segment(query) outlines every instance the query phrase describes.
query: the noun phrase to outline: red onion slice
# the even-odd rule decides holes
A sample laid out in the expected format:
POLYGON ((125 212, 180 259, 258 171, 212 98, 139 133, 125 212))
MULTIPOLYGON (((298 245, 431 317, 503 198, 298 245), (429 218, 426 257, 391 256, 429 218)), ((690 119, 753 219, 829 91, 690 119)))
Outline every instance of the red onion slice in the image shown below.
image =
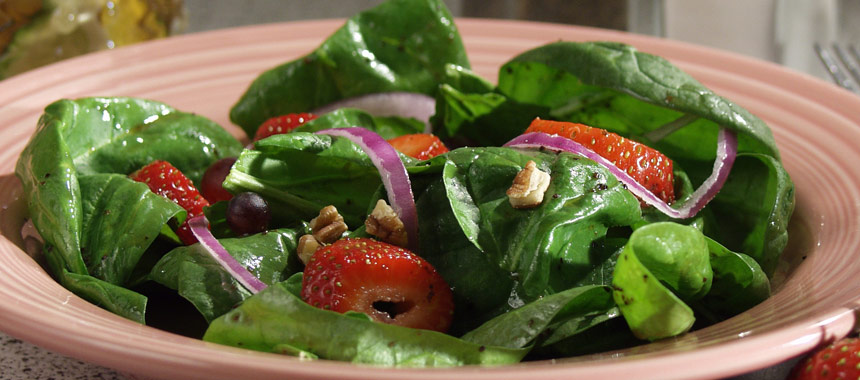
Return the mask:
POLYGON ((234 278, 243 286, 252 293, 256 294, 268 286, 261 281, 243 266, 235 259, 229 253, 211 233, 208 228, 209 223, 204 214, 188 219, 188 224, 191 231, 203 248, 234 278))
POLYGON ((383 184, 388 195, 390 205, 403 223, 407 234, 409 249, 414 251, 418 246, 418 224, 416 207, 409 177, 405 167, 396 150, 384 139, 376 133, 365 128, 359 127, 351 127, 349 128, 337 128, 322 130, 315 133, 347 138, 359 146, 368 156, 379 172, 383 184))
POLYGON ((716 156, 712 173, 693 193, 690 198, 675 208, 671 207, 636 181, 629 175, 598 154, 578 143, 565 137, 537 132, 524 134, 513 139, 504 145, 508 147, 523 148, 537 148, 541 147, 574 153, 592 160, 605 167, 614 175, 635 195, 664 214, 677 219, 685 219, 696 215, 715 196, 726 181, 737 154, 737 139, 734 132, 722 127, 718 136, 716 156))
POLYGON ((340 100, 315 109, 310 113, 321 114, 333 111, 340 108, 353 108, 360 109, 375 116, 389 116, 410 117, 425 123, 424 133, 430 133, 432 129, 429 119, 435 112, 435 99, 422 93, 404 92, 383 92, 363 95, 340 100))

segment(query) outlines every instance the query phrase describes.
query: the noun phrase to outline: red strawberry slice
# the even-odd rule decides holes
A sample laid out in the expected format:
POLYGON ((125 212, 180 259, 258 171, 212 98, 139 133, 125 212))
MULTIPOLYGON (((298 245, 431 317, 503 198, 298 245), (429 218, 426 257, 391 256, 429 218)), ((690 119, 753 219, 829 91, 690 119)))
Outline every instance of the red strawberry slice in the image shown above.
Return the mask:
POLYGON ((408 156, 422 160, 429 159, 449 151, 442 141, 436 135, 420 133, 421 134, 409 134, 400 136, 387 140, 395 149, 408 156))
POLYGON ((612 162, 615 166, 625 171, 635 180, 667 203, 672 203, 675 197, 674 192, 673 164, 670 159, 658 151, 645 145, 599 128, 577 123, 535 119, 524 133, 539 132, 567 137, 579 143, 612 162))
POLYGON ((798 362, 792 370, 789 377, 790 380, 845 379, 856 379, 860 378, 860 339, 854 338, 844 338, 812 354, 798 362))
POLYGON ((273 117, 263 122, 258 128, 255 134, 253 141, 257 141, 264 138, 274 135, 288 133, 307 122, 316 118, 316 115, 309 113, 291 113, 289 114, 273 117))
MULTIPOLYGON (((200 194, 193 184, 182 172, 166 161, 156 160, 128 176, 132 179, 147 184, 152 191, 175 202, 187 211, 187 219, 203 214, 203 208, 209 206, 209 202, 200 194)), ((188 245, 198 242, 185 222, 176 230, 177 234, 184 244, 188 245)))
POLYGON ((313 306, 342 313, 350 310, 364 313, 379 322, 415 328, 445 332, 450 326, 453 314, 453 302, 451 289, 431 265, 416 255, 400 247, 367 238, 345 238, 318 249, 309 260, 304 271, 301 295, 303 300, 313 306))

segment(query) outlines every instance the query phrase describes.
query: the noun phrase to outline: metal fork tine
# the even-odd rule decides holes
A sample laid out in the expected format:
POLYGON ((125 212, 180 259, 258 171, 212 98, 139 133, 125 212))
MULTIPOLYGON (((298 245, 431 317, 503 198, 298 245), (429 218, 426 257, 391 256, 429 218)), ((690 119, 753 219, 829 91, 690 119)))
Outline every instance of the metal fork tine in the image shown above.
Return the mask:
POLYGON ((823 48, 820 44, 815 43, 814 48, 817 54, 835 83, 842 87, 847 89, 856 93, 860 93, 860 90, 857 86, 846 74, 844 69, 839 64, 828 49, 823 48))
POLYGON ((852 44, 849 49, 853 50, 852 57, 838 44, 834 44, 833 49, 842 64, 847 70, 853 79, 855 84, 860 84, 860 65, 856 59, 857 55, 854 49, 852 44))
MULTIPOLYGON (((849 54, 853 60, 854 63, 853 68, 856 72, 860 71, 860 54, 858 54, 858 50, 854 44, 852 44, 848 46, 848 50, 849 54)), ((855 80, 856 78, 858 80, 858 84, 860 84, 860 79, 855 76, 855 80)))

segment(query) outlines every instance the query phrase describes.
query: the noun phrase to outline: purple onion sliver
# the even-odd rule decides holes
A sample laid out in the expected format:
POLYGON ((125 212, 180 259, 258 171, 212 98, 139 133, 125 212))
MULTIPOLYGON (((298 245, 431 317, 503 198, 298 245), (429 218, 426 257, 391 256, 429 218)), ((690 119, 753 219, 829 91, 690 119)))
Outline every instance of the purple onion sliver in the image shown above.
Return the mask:
POLYGON ((542 147, 557 150, 561 150, 577 154, 592 160, 606 168, 635 195, 664 214, 677 219, 685 219, 694 216, 717 194, 727 178, 735 159, 737 152, 737 141, 735 133, 723 127, 719 132, 716 156, 712 173, 694 192, 689 199, 677 208, 671 207, 635 180, 628 174, 598 154, 578 143, 565 137, 537 132, 520 135, 508 142, 504 146, 523 148, 538 148, 542 147))
POLYGON ((209 223, 204 214, 188 219, 188 224, 191 231, 203 248, 234 278, 243 286, 252 293, 256 293, 266 288, 268 286, 261 281, 243 266, 235 259, 229 253, 211 233, 208 228, 209 223))
POLYGON ((716 156, 712 172, 708 178, 696 189, 688 201, 678 211, 686 211, 689 209, 693 216, 715 197, 726 181, 737 155, 737 138, 734 132, 726 128, 721 128, 718 137, 716 156))
POLYGON ((368 156, 379 172, 383 184, 388 195, 390 205, 403 223, 407 234, 409 248, 413 250, 418 247, 418 230, 417 211, 411 187, 411 182, 405 167, 399 157, 396 150, 384 139, 376 133, 365 128, 359 127, 337 128, 318 131, 317 133, 347 138, 361 148, 368 156))
POLYGON ((561 150, 577 154, 596 162, 607 169, 635 195, 647 203, 657 208, 664 213, 675 213, 667 204, 640 184, 628 174, 624 171, 618 168, 608 160, 582 145, 568 138, 556 135, 551 135, 539 132, 533 132, 521 135, 513 139, 504 145, 508 147, 529 148, 539 148, 543 147, 555 150, 561 150))
POLYGON ((322 114, 342 108, 354 108, 362 110, 376 116, 394 116, 414 118, 425 123, 425 133, 431 133, 430 117, 435 113, 435 98, 421 93, 405 92, 385 92, 362 95, 343 99, 320 107, 312 111, 313 114, 322 114))

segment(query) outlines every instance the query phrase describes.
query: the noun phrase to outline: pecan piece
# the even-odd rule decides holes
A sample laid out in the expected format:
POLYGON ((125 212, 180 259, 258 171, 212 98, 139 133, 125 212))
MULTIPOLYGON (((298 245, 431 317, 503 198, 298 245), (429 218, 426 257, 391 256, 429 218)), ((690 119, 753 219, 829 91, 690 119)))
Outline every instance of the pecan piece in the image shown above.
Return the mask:
POLYGON ((545 193, 549 186, 551 178, 549 174, 537 169, 535 162, 530 160, 522 170, 516 175, 511 186, 506 193, 509 199, 510 204, 515 208, 522 209, 536 207, 542 203, 545 193))
POLYGON ((365 220, 366 232, 377 237, 381 240, 388 243, 402 247, 407 247, 408 239, 405 229, 404 224, 385 200, 379 199, 372 212, 365 220))
POLYGON ((323 208, 320 212, 318 216, 310 221, 309 225, 312 231, 313 235, 319 243, 326 244, 330 244, 338 240, 348 229, 342 217, 334 206, 330 205, 323 208))
POLYGON ((314 253, 321 245, 314 236, 310 234, 307 234, 300 237, 297 244, 297 253, 298 257, 303 264, 307 264, 311 257, 314 253))

